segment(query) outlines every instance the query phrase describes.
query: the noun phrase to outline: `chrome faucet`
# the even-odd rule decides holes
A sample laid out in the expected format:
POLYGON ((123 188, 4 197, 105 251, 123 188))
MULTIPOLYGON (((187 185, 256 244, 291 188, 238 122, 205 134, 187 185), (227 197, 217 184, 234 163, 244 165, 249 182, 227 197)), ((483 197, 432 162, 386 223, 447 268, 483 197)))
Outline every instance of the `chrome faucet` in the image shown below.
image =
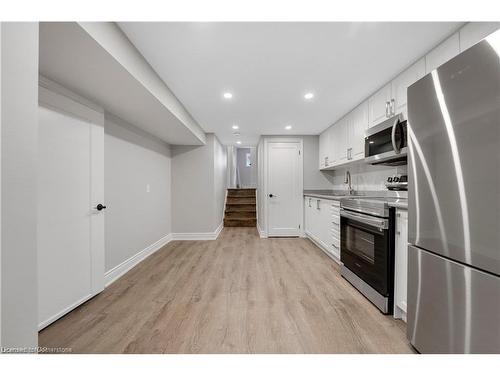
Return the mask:
POLYGON ((351 185, 351 175, 349 171, 348 170, 345 172, 344 183, 347 184, 348 184, 348 195, 352 195, 354 192, 354 190, 351 185))

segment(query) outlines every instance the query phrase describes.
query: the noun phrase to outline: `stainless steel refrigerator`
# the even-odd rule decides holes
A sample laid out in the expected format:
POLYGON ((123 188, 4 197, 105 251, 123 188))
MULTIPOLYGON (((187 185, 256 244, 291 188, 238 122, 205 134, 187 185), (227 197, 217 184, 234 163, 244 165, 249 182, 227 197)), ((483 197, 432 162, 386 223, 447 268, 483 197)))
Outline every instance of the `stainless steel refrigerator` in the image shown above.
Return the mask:
POLYGON ((408 88, 409 192, 409 218, 407 334, 413 346, 421 353, 500 353, 500 34, 499 30, 430 73, 408 88))

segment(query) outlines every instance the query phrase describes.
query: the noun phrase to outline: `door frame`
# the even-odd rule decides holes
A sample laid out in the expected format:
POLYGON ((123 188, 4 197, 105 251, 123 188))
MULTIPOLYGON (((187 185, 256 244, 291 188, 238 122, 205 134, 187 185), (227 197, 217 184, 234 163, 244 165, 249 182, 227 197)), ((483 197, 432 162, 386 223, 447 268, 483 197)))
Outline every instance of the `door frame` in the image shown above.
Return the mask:
MULTIPOLYGON (((303 139, 299 137, 272 137, 264 139, 264 186, 264 192, 263 196, 264 200, 264 216, 266 220, 265 226, 266 230, 266 236, 269 236, 269 209, 268 204, 269 166, 270 159, 269 158, 269 146, 273 143, 294 143, 299 145, 299 150, 300 154, 299 159, 299 169, 298 173, 299 177, 298 186, 299 191, 303 192, 303 139)), ((300 227, 297 235, 300 237, 304 237, 304 212, 303 199, 299 205, 299 222, 300 227)))
MULTIPOLYGON (((92 205, 97 202, 104 202, 104 109, 53 81, 40 75, 39 80, 39 106, 86 122, 90 123, 91 161, 91 179, 101 180, 102 184, 94 184, 90 186, 91 191, 92 205)), ((73 306, 69 306, 43 322, 38 322, 38 330, 43 329, 82 303, 98 294, 104 290, 105 256, 104 213, 93 215, 90 223, 91 239, 91 259, 92 263, 91 282, 91 293, 73 306)))

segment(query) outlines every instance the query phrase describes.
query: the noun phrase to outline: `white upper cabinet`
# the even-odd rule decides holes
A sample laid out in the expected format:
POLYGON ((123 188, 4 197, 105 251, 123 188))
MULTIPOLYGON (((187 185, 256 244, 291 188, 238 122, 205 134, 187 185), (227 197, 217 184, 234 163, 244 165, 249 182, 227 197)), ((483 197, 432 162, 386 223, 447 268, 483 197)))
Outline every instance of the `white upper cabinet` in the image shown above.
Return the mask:
POLYGON ((426 73, 430 73, 430 72, 446 62, 460 53, 459 33, 457 32, 451 36, 427 54, 425 58, 426 62, 426 73))
POLYGON ((397 114, 402 114, 403 119, 407 120, 407 88, 433 70, 490 34, 500 28, 500 22, 473 22, 465 25, 451 36, 376 92, 369 98, 320 135, 320 164, 320 169, 329 168, 364 158, 364 136, 367 129, 376 125, 397 114))
POLYGON ((500 22, 470 22, 461 28, 459 32, 460 38, 460 52, 461 52, 469 48, 487 36, 495 31, 500 28, 500 22))
POLYGON ((337 146, 336 143, 336 138, 335 129, 333 126, 326 130, 328 136, 327 139, 328 141, 326 145, 327 149, 327 163, 326 167, 332 166, 336 161, 336 155, 335 151, 337 146))
POLYGON ((348 135, 348 142, 349 148, 348 155, 350 160, 358 160, 364 158, 364 153, 365 143, 364 145, 365 132, 368 127, 368 103, 369 102, 365 101, 353 110, 350 115, 350 119, 348 135))
POLYGON ((319 168, 322 169, 328 166, 325 164, 327 163, 329 136, 328 131, 329 133, 330 128, 320 134, 319 139, 319 168))
POLYGON ((392 94, 390 107, 393 114, 397 114, 402 113, 405 120, 407 118, 407 88, 425 75, 425 59, 422 58, 399 75, 391 82, 391 90, 392 94))
POLYGON ((369 127, 374 126, 383 121, 389 117, 389 108, 391 97, 391 83, 388 83, 369 98, 368 102, 369 110, 369 127))
POLYGON ((335 129, 333 134, 334 136, 333 140, 334 144, 334 151, 335 155, 334 164, 342 164, 348 161, 348 130, 349 122, 348 115, 336 123, 333 127, 335 129))

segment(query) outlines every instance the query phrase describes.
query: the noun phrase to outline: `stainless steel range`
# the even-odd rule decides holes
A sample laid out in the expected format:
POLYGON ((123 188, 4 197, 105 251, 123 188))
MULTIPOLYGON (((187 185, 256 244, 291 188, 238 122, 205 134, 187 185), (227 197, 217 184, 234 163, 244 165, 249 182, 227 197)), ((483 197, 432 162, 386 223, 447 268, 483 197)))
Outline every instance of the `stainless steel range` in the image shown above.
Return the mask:
POLYGON ((401 198, 385 197, 356 197, 341 200, 341 263, 341 275, 345 278, 385 314, 391 314, 393 307, 394 243, 394 208, 389 206, 389 202, 397 202, 401 198))

